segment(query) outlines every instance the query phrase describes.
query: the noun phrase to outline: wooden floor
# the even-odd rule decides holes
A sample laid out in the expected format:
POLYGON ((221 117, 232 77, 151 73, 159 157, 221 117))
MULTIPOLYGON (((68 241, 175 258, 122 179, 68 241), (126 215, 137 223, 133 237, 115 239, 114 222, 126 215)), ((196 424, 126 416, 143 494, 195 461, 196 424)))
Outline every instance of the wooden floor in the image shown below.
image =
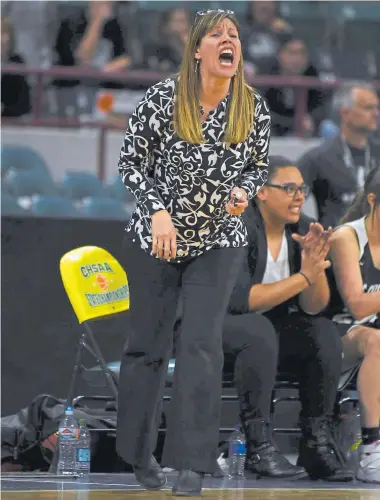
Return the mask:
MULTIPOLYGON (((12 474, 3 474, 1 480, 1 500, 166 500, 180 498, 172 496, 172 487, 177 477, 177 473, 173 470, 166 473, 167 483, 165 489, 155 492, 150 492, 142 489, 133 474, 124 473, 116 474, 92 474, 86 479, 64 478, 45 473, 39 474, 30 473, 12 474)), ((205 500, 380 500, 380 485, 371 485, 356 481, 345 483, 331 483, 320 481, 312 481, 307 478, 298 481, 265 479, 257 479, 253 474, 238 480, 225 477, 217 478, 207 475, 204 480, 202 496, 205 500)))
MULTIPOLYGON (((380 490, 324 489, 303 490, 291 489, 284 490, 268 489, 259 489, 222 490, 204 490, 202 496, 207 500, 380 500, 380 490)), ((92 490, 89 491, 3 491, 1 496, 2 500, 119 500, 166 500, 170 498, 180 498, 178 497, 172 497, 171 490, 155 492, 119 490, 92 490)))

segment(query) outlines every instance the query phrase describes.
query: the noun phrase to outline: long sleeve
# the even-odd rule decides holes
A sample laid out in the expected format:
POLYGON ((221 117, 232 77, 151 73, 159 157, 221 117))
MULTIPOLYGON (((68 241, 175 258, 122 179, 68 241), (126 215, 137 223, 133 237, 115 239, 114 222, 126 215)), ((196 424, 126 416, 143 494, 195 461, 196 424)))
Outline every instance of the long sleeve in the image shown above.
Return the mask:
POLYGON ((252 199, 263 186, 267 180, 268 174, 268 160, 270 140, 271 117, 268 105, 264 98, 260 98, 255 110, 256 130, 256 135, 251 154, 252 161, 250 161, 241 176, 240 185, 247 193, 249 199, 252 199))
POLYGON ((165 111, 171 100, 167 90, 162 92, 157 86, 153 86, 147 92, 144 98, 139 104, 130 118, 119 160, 118 167, 121 178, 126 187, 135 197, 138 205, 146 210, 148 214, 153 215, 156 211, 166 209, 159 196, 153 182, 153 175, 151 164, 153 150, 159 142, 166 122, 165 111))

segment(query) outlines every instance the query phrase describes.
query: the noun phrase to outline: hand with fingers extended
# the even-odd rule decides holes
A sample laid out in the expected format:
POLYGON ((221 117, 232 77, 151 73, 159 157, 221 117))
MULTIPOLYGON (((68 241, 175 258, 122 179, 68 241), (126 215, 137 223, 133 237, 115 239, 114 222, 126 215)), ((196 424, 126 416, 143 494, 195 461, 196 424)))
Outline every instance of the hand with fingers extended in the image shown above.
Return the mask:
POLYGON ((292 234, 292 238, 298 243, 299 243, 302 249, 308 251, 312 248, 319 242, 325 241, 329 243, 332 232, 332 228, 330 227, 326 231, 320 223, 311 223, 309 229, 308 233, 304 236, 302 236, 296 233, 292 234))
POLYGON ((301 268, 300 272, 304 275, 310 284, 315 283, 322 273, 331 266, 331 261, 325 260, 328 254, 330 247, 329 241, 323 233, 322 233, 315 243, 308 245, 308 247, 303 249, 301 253, 301 268))
POLYGON ((231 215, 240 216, 248 206, 248 198, 247 194, 245 190, 241 188, 236 187, 231 190, 229 201, 226 204, 226 211, 231 215))
POLYGON ((175 228, 170 215, 167 210, 159 210, 152 215, 152 253, 159 258, 167 260, 176 258, 177 247, 176 238, 177 237, 175 228))

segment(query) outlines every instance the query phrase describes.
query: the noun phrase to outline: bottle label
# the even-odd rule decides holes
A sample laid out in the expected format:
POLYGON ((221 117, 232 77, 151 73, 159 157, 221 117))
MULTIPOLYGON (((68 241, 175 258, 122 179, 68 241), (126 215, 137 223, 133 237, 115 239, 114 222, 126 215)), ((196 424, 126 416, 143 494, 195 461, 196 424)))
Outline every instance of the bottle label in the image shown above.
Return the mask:
POLYGON ((76 453, 76 461, 81 463, 90 462, 90 450, 87 448, 77 448, 76 453))
POLYGON ((74 440, 78 439, 78 429, 76 428, 63 427, 59 427, 59 435, 61 440, 74 440))
POLYGON ((246 453, 246 447, 244 443, 231 443, 229 455, 245 455, 246 453))

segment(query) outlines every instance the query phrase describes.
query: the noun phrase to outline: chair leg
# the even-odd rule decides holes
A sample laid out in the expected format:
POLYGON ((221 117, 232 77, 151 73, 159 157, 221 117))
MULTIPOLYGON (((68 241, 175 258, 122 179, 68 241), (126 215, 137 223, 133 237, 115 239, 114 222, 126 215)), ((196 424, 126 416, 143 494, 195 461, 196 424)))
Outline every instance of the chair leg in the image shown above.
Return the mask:
POLYGON ((114 396, 117 402, 118 396, 118 388, 113 377, 112 373, 109 369, 94 336, 89 324, 85 321, 83 324, 86 330, 86 332, 90 341, 95 354, 105 376, 107 382, 114 396))
POLYGON ((81 361, 82 349, 83 343, 85 339, 85 332, 83 332, 79 340, 77 350, 74 369, 73 370, 73 374, 71 380, 68 394, 67 399, 67 404, 72 405, 72 403, 76 387, 76 383, 78 375, 81 370, 81 361))

